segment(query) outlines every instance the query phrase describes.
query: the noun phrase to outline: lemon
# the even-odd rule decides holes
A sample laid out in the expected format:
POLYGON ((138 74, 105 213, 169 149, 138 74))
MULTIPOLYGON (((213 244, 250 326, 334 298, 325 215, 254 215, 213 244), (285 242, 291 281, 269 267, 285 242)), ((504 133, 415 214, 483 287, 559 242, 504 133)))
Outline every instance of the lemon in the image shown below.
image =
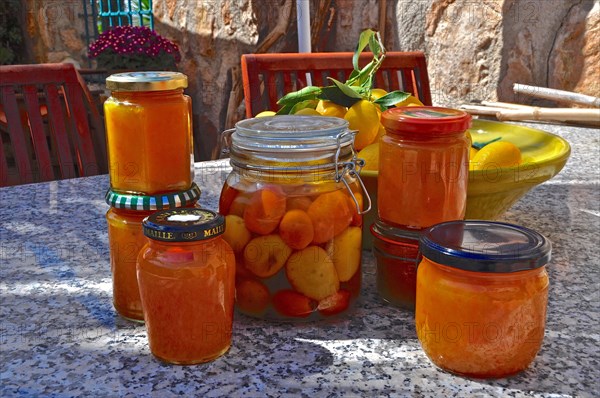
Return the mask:
POLYGON ((316 111, 320 113, 321 115, 335 117, 344 118, 345 114, 346 114, 347 110, 344 106, 337 104, 331 101, 319 100, 319 101, 316 107, 316 111))
POLYGON ((294 115, 304 115, 317 116, 321 116, 321 114, 317 111, 315 109, 309 108, 303 108, 296 112, 294 115))
POLYGON ((472 161, 477 153, 478 151, 478 149, 473 147, 470 147, 469 155, 469 159, 472 161))
POLYGON ((260 117, 275 116, 276 114, 276 112, 272 111, 263 111, 259 113, 254 117, 260 117))
POLYGON ((504 141, 496 141, 485 146, 476 153, 472 160, 472 170, 478 170, 487 169, 493 167, 500 168, 518 166, 521 162, 521 153, 518 147, 512 143, 504 141))
POLYGON ((424 105, 420 100, 415 97, 411 95, 407 98, 406 99, 395 104, 396 107, 409 106, 422 106, 424 105))
POLYGON ((386 134, 386 131, 383 125, 381 124, 380 123, 379 127, 375 142, 376 141, 380 139, 379 138, 386 134))
POLYGON ((371 90, 371 100, 374 101, 388 94, 387 91, 384 90, 379 88, 376 88, 371 90))
POLYGON ((354 144, 356 149, 360 151, 375 140, 379 129, 379 114, 376 105, 369 101, 365 100, 360 100, 353 104, 343 118, 349 122, 349 129, 359 131, 356 135, 354 144))
POLYGON ((379 142, 374 143, 369 145, 364 148, 358 152, 357 157, 365 160, 365 165, 362 170, 366 170, 377 171, 379 164, 379 142))

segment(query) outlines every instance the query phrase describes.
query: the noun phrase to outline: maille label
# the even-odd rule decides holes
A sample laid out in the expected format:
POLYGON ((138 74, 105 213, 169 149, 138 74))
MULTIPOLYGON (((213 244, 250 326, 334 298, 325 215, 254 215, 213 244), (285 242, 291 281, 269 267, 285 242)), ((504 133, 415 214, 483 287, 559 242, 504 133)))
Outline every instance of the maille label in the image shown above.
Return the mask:
POLYGON ((220 225, 213 228, 208 229, 204 231, 204 237, 207 238, 218 235, 224 233, 225 227, 224 223, 223 225, 220 225))
POLYGON ((225 220, 223 216, 211 211, 202 209, 172 209, 157 212, 150 216, 143 222, 145 235, 153 240, 176 242, 196 241, 208 239, 215 237, 224 233, 225 229, 225 220))

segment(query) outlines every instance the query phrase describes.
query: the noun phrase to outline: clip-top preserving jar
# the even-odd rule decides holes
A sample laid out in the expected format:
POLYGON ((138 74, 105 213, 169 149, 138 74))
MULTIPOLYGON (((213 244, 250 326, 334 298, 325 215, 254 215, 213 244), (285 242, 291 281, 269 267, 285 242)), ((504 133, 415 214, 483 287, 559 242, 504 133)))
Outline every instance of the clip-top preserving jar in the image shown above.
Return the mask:
POLYGON ((451 372, 471 377, 486 378, 504 377, 525 369, 533 360, 541 346, 544 334, 549 282, 545 266, 551 258, 551 243, 537 232, 516 225, 484 221, 455 221, 436 225, 425 231, 420 241, 420 250, 423 257, 417 270, 416 317, 417 335, 426 354, 436 365, 451 372))
POLYGON ((235 258, 231 248, 222 238, 225 227, 224 217, 210 210, 181 208, 160 211, 146 218, 143 222, 144 235, 149 239, 139 254, 137 268, 138 280, 150 350, 158 359, 177 364, 192 364, 210 361, 224 354, 231 345, 234 299, 235 258))
POLYGON ((471 116, 464 111, 435 107, 400 107, 387 110, 381 115, 381 121, 387 133, 380 139, 380 154, 378 178, 378 217, 386 223, 400 228, 411 229, 422 229, 441 222, 463 219, 465 214, 467 191, 469 151, 470 143, 465 131, 470 127, 471 116))
POLYGON ((183 207, 194 207, 200 196, 200 188, 194 183, 189 190, 172 194, 168 194, 153 196, 136 196, 116 193, 110 190, 106 194, 106 203, 111 206, 106 215, 110 253, 110 259, 113 287, 113 305, 117 312, 124 318, 135 321, 144 321, 142 304, 139 293, 136 270, 137 255, 146 242, 142 228, 142 220, 158 210, 183 207))
POLYGON ((304 116, 277 116, 243 120, 237 123, 231 138, 230 162, 233 169, 225 182, 220 198, 219 209, 226 217, 228 226, 225 237, 236 253, 236 306, 243 313, 260 318, 294 320, 313 320, 345 312, 350 308, 359 294, 361 281, 361 251, 363 202, 367 211, 370 206, 370 200, 358 175, 357 162, 353 146, 354 132, 348 129, 348 122, 340 118, 304 116))
POLYGON ((145 195, 186 190, 190 188, 193 178, 193 151, 191 111, 191 99, 182 92, 187 86, 187 76, 177 72, 133 72, 110 75, 106 81, 106 86, 113 92, 104 104, 111 190, 118 192, 145 195))

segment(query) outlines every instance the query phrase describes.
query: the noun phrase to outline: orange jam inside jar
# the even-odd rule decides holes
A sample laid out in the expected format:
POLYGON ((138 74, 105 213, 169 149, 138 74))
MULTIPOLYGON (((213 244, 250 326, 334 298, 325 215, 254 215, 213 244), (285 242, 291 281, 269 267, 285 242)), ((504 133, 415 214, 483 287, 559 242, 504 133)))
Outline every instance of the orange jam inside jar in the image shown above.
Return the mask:
POLYGON ((387 133, 380 139, 380 159, 378 177, 378 215, 381 220, 388 224, 407 229, 422 229, 443 221, 463 219, 465 214, 467 192, 469 149, 470 143, 465 131, 470 127, 471 116, 463 111, 434 107, 400 107, 384 111, 380 119, 387 133))
POLYGON ((550 259, 551 245, 543 236, 532 230, 509 224, 482 221, 445 222, 427 229, 420 241, 420 248, 423 258, 418 267, 416 305, 416 324, 417 334, 423 349, 432 362, 444 370, 474 378, 495 378, 508 376, 524 370, 534 359, 541 346, 544 334, 549 282, 545 266, 550 259))
POLYGON ((240 312, 257 318, 292 321, 311 321, 347 313, 361 292, 362 220, 363 207, 370 208, 370 202, 358 176, 353 145, 354 133, 348 130, 347 120, 330 117, 295 116, 277 116, 244 120, 238 123, 231 137, 230 160, 233 169, 225 183, 220 197, 219 210, 228 219, 225 237, 236 253, 236 306, 240 312))
POLYGON ((378 220, 371 227, 371 232, 375 238, 373 242, 373 250, 377 263, 376 285, 380 297, 392 305, 405 309, 414 310, 415 304, 417 268, 417 263, 419 255, 419 235, 413 232, 392 227, 378 220))
POLYGON ((142 229, 142 220, 159 209, 164 209, 180 207, 193 207, 200 196, 200 190, 197 185, 193 184, 192 189, 174 194, 155 196, 136 196, 119 194, 108 190, 106 200, 111 207, 106 214, 110 252, 110 258, 113 287, 113 304, 118 314, 127 319, 137 321, 144 321, 143 310, 139 293, 136 269, 138 253, 146 242, 142 229))
POLYGON ((139 285, 150 349, 156 357, 166 362, 177 364, 193 364, 211 361, 224 354, 231 344, 234 298, 235 257, 231 247, 221 238, 226 226, 224 217, 212 211, 199 209, 176 209, 159 211, 143 221, 144 236, 148 237, 148 242, 139 253, 137 269, 139 285))
POLYGON ((190 188, 193 178, 193 151, 191 98, 183 94, 183 89, 187 87, 187 78, 184 74, 173 72, 135 72, 110 75, 106 81, 107 88, 112 90, 111 97, 105 101, 104 106, 109 163, 109 170, 111 189, 118 192, 146 195, 186 190, 190 188))

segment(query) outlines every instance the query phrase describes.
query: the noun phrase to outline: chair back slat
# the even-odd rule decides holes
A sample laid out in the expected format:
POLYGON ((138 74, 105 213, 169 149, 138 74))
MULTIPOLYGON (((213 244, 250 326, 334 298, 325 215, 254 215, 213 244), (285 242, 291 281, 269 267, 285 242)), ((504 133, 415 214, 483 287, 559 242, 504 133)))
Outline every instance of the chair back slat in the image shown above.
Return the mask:
POLYGON ((0 132, 3 138, 5 163, 9 170, 1 175, 0 186, 93 175, 107 172, 106 148, 104 126, 96 105, 84 81, 71 64, 37 64, 35 65, 22 65, 0 66, 2 98, 0 110, 0 132), (12 174, 18 175, 16 179, 11 179, 12 174))
MULTIPOLYGON (((279 87, 275 90, 268 89, 261 92, 258 88, 261 80, 264 76, 276 72, 284 72, 283 87, 284 94, 301 89, 307 85, 305 73, 310 72, 313 85, 325 86, 330 84, 327 76, 343 81, 347 80, 352 72, 352 62, 353 52, 333 52, 331 53, 290 53, 268 54, 242 54, 242 73, 247 117, 251 117, 264 110, 264 104, 268 103, 272 110, 277 110, 276 102, 281 95, 279 87), (270 100, 263 102, 257 96, 268 96, 270 100)), ((424 53, 420 52, 388 52, 381 66, 375 76, 376 86, 387 91, 400 90, 409 91, 427 105, 432 105, 424 53), (398 78, 398 71, 402 76, 398 78)), ((363 68, 372 58, 372 54, 362 53, 359 58, 359 66, 363 68)))
POLYGON ((24 100, 30 128, 32 142, 38 169, 36 171, 36 180, 43 181, 49 181, 54 180, 54 174, 50 157, 48 142, 42 119, 40 103, 38 97, 38 90, 37 86, 31 85, 24 85, 23 90, 24 100))
POLYGON ((72 116, 71 120, 74 125, 73 138, 77 148, 79 171, 81 176, 97 175, 99 170, 97 164, 87 118, 87 112, 84 106, 82 96, 78 84, 65 84, 65 94, 67 99, 67 103, 70 104, 69 111, 72 116))
MULTIPOLYGON (((25 131, 21 118, 21 114, 17 102, 16 95, 12 86, 2 86, 2 102, 7 122, 8 135, 12 144, 12 149, 16 170, 18 174, 18 180, 24 183, 29 183, 33 182, 33 177, 27 141, 26 140, 29 136, 29 130, 25 131)), ((1 180, 0 186, 3 186, 5 180, 1 180)))
POLYGON ((8 167, 8 163, 5 151, 4 150, 4 143, 2 138, 2 134, 0 134, 0 181, 7 181, 9 180, 8 167))
POLYGON ((50 122, 54 132, 53 136, 55 141, 58 155, 58 162, 61 173, 65 178, 72 178, 76 176, 74 167, 75 163, 72 156, 72 152, 65 121, 65 109, 61 106, 58 89, 55 85, 47 85, 45 89, 48 101, 48 114, 50 122))

